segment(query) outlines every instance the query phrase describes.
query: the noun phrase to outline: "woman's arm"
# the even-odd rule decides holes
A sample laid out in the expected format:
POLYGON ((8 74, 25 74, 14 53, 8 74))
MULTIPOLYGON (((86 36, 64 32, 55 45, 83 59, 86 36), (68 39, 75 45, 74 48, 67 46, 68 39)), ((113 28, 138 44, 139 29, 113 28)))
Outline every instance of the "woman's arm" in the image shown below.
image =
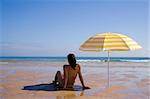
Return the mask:
POLYGON ((82 74, 81 72, 80 65, 79 66, 79 73, 78 71, 80 81, 83 87, 85 87, 82 74))
POLYGON ((62 87, 66 88, 67 86, 68 79, 68 75, 67 66, 64 65, 63 70, 64 68, 64 86, 62 87))
POLYGON ((79 67, 79 73, 78 71, 80 81, 83 87, 83 89, 91 89, 89 87, 85 86, 83 79, 82 72, 81 74, 80 64, 79 67))

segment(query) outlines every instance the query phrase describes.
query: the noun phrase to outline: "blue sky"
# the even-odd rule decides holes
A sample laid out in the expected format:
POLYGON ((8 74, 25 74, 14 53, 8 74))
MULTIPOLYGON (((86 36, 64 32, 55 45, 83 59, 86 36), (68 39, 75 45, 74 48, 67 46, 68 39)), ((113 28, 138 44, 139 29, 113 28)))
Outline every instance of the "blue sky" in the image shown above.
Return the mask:
POLYGON ((1 11, 0 15, 1 21, 0 19, 1 40, 0 44, 1 50, 1 55, 4 56, 65 56, 70 52, 74 53, 78 56, 107 56, 107 52, 96 53, 80 52, 79 49, 80 45, 91 36, 95 35, 97 33, 112 32, 116 32, 121 33, 127 35, 139 43, 143 48, 142 50, 126 52, 115 52, 111 53, 111 56, 137 56, 141 57, 148 56, 149 49, 148 44, 148 0, 2 0, 1 5, 1 11))

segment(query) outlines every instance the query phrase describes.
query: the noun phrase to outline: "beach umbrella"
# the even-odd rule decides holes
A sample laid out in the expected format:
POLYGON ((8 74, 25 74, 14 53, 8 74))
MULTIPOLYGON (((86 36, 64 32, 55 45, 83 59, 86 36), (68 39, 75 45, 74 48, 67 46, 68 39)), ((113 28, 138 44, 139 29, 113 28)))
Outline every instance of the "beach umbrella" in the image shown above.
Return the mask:
POLYGON ((97 34, 92 37, 91 37, 80 46, 79 50, 83 52, 96 52, 107 51, 108 53, 108 60, 107 58, 108 66, 108 88, 109 86, 109 68, 110 54, 109 56, 110 52, 117 51, 127 51, 134 50, 142 48, 141 46, 132 39, 125 35, 117 33, 113 33, 109 32, 107 33, 97 34))

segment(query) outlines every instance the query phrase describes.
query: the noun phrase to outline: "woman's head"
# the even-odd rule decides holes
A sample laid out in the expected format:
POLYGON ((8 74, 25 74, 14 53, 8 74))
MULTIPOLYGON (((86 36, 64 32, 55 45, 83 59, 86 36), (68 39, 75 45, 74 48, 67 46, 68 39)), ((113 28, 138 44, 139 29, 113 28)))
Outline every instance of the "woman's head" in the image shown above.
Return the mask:
POLYGON ((68 54, 67 59, 68 57, 68 61, 70 65, 74 70, 76 66, 76 59, 74 54, 68 54))

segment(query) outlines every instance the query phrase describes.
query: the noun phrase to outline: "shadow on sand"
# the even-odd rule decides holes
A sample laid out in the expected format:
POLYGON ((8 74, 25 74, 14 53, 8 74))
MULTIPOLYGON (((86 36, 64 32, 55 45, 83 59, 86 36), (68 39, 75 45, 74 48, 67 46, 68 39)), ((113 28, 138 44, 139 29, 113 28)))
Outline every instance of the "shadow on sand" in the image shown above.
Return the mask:
MULTIPOLYGON (((21 90, 25 90, 36 91, 58 91, 63 90, 65 89, 60 89, 58 85, 52 83, 50 84, 39 84, 35 85, 23 86, 25 87, 21 90)), ((73 91, 83 91, 83 90, 82 86, 76 85, 73 86, 75 87, 66 89, 64 90, 73 91)))

